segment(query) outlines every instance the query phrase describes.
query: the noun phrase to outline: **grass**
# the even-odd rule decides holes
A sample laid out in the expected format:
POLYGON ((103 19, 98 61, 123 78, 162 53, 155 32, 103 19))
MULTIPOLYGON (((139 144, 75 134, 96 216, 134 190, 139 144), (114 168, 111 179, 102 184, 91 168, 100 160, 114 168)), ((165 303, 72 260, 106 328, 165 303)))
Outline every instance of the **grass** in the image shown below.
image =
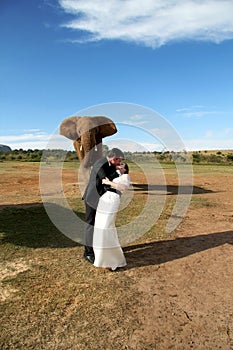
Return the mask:
POLYGON ((8 207, 2 210, 0 218, 1 240, 1 245, 8 244, 14 247, 29 247, 33 248, 54 247, 70 247, 75 246, 75 243, 70 240, 58 231, 49 219, 43 206, 35 206, 19 209, 12 207, 8 207))
POLYGON ((216 174, 229 175, 233 175, 233 170, 232 172, 233 167, 232 165, 228 165, 216 164, 215 165, 209 164, 204 164, 198 165, 200 164, 194 164, 193 167, 194 174, 199 174, 197 175, 206 174, 215 176, 216 174))
POLYGON ((36 348, 45 349, 68 349, 73 348, 86 349, 88 344, 90 349, 105 348, 107 343, 109 347, 119 349, 123 347, 128 335, 138 326, 130 312, 130 307, 139 302, 138 297, 129 280, 116 275, 110 277, 105 274, 96 276, 95 271, 90 271, 87 265, 77 261, 77 257, 73 249, 68 251, 52 252, 49 263, 41 261, 37 266, 31 267, 29 271, 22 274, 12 280, 7 281, 14 289, 18 290, 17 295, 11 302, 5 303, 2 309, 2 320, 3 330, 1 334, 2 349, 31 349, 36 348), (122 298, 126 289, 130 291, 130 297, 122 298), (117 333, 114 337, 113 329, 117 329, 117 333), (119 330, 123 337, 119 338, 119 330), (96 341, 98 338, 98 346, 96 341))
POLYGON ((7 268, 12 262, 11 268, 17 269, 17 264, 23 260, 27 269, 15 275, 7 277, 2 281, 2 287, 9 291, 10 297, 0 303, 1 322, 2 328, 0 337, 1 349, 45 349, 69 349, 75 343, 78 349, 85 349, 88 342, 91 349, 104 348, 106 343, 115 348, 123 348, 124 341, 138 324, 129 310, 134 304, 140 302, 132 281, 122 274, 111 274, 107 271, 96 270, 82 259, 83 247, 78 245, 61 234, 52 224, 48 218, 42 206, 23 209, 7 208, 1 212, 0 226, 1 236, 1 256, 0 263, 3 270, 7 268), (115 328, 120 329, 123 336, 121 339, 111 331, 115 328), (124 290, 131 290, 127 298, 124 290), (96 337, 100 340, 96 346, 96 337))
POLYGON ((192 197, 191 202, 190 204, 192 209, 196 208, 211 207, 216 207, 217 205, 217 204, 213 202, 209 199, 200 197, 192 197))

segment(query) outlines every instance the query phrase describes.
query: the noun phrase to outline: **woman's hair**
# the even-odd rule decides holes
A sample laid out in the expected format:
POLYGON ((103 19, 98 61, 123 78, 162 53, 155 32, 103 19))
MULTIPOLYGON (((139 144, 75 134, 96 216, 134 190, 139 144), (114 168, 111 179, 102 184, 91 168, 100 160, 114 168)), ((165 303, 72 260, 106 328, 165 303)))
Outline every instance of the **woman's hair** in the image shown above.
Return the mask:
POLYGON ((127 163, 122 163, 123 167, 124 165, 125 170, 125 174, 128 174, 129 172, 129 168, 127 163))

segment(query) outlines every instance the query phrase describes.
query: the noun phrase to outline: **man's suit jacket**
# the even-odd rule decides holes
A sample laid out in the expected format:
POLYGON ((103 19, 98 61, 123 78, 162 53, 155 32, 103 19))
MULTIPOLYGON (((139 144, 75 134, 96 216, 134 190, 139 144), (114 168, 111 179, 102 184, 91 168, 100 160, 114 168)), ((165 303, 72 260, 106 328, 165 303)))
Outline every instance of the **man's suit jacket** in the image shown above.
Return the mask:
POLYGON ((84 193, 83 198, 86 203, 93 208, 97 208, 99 197, 105 193, 109 187, 110 186, 104 185, 102 184, 102 180, 106 177, 108 177, 111 181, 115 178, 119 176, 114 165, 109 165, 108 158, 104 157, 96 161, 92 169, 90 176, 89 182, 84 193))

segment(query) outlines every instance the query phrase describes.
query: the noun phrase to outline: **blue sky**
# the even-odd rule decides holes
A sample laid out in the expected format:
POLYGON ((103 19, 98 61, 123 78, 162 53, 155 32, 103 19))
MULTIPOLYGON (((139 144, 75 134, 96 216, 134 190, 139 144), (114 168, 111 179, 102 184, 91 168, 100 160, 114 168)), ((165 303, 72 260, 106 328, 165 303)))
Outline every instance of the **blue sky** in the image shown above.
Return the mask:
POLYGON ((64 118, 82 112, 101 112, 113 119, 119 126, 117 134, 104 140, 112 145, 119 139, 129 138, 149 150, 168 148, 165 141, 162 146, 142 128, 159 136, 162 131, 159 127, 160 118, 179 135, 187 150, 212 149, 233 149, 233 0, 191 0, 146 0, 142 4, 141 0, 0 0, 0 75, 1 79, 0 92, 0 144, 9 145, 12 149, 45 148, 52 135, 57 132, 59 125, 64 118), (153 119, 153 112, 147 120, 149 110, 155 111, 153 119), (132 108, 126 108, 130 105, 140 106, 132 108), (110 113, 116 107, 115 113, 110 113))

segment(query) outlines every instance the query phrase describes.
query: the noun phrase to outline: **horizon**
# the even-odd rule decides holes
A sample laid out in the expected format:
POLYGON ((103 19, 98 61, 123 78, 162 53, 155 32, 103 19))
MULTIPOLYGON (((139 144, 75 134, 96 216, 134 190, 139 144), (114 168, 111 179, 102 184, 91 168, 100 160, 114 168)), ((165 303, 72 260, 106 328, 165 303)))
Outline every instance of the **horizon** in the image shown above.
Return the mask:
MULTIPOLYGON (((218 152, 224 153, 233 152, 233 148, 231 149, 213 149, 193 150, 185 150, 181 151, 169 150, 165 150, 156 151, 158 150, 144 151, 140 151, 134 150, 136 151, 123 150, 121 151, 128 153, 136 154, 136 153, 140 154, 147 153, 147 154, 154 153, 159 153, 157 154, 166 153, 187 153, 196 152, 194 153, 201 152, 206 153, 213 152, 217 153, 218 152)), ((5 146, 10 148, 10 150, 9 151, 5 151, 0 149, 0 152, 8 152, 21 151, 25 152, 32 151, 53 151, 72 152, 76 154, 77 154, 75 149, 66 149, 58 148, 50 149, 46 148, 36 149, 25 149, 21 148, 17 149, 12 149, 8 146, 6 145, 0 144, 0 148, 5 146)), ((107 144, 103 143, 103 146, 107 146, 107 144)))

